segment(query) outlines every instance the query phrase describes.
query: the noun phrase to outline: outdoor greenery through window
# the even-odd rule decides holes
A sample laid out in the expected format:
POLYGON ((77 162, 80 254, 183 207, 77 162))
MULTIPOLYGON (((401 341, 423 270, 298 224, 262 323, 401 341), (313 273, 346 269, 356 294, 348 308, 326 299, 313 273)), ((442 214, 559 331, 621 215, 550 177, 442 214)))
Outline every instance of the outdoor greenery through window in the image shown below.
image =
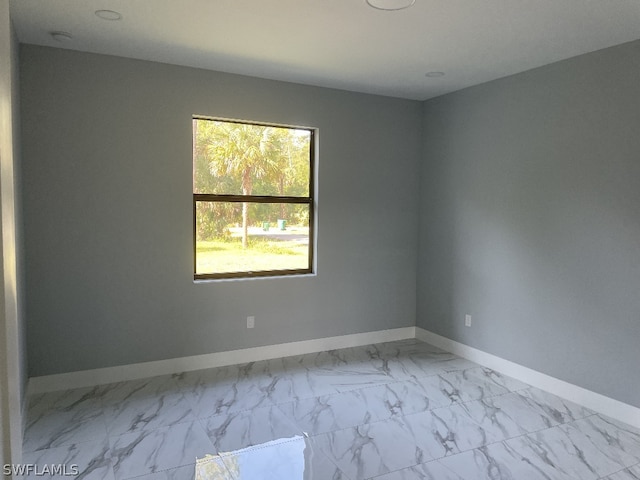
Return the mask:
POLYGON ((313 264, 313 199, 314 133, 312 129, 284 127, 204 118, 193 118, 194 279, 242 277, 311 273, 313 264))

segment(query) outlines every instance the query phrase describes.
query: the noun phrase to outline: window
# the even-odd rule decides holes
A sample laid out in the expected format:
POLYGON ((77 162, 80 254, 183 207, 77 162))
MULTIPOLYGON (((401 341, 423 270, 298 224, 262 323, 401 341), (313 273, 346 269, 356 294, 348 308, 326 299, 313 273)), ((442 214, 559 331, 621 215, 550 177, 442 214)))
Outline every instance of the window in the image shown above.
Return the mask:
POLYGON ((193 122, 193 193, 194 235, 194 279, 203 279, 268 276, 311 273, 313 264, 314 174, 314 131, 309 129, 194 117, 193 122))

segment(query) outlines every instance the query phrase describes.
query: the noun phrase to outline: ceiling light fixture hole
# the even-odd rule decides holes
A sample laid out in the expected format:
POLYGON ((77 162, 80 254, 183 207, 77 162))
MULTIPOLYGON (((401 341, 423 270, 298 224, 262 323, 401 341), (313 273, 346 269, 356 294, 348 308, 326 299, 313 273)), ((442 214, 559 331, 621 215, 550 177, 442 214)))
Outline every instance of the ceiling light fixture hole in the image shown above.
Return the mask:
POLYGON ((111 10, 97 10, 96 12, 95 10, 95 15, 104 20, 113 21, 121 20, 123 15, 118 12, 111 10))
POLYGON ((373 8, 380 10, 389 11, 394 11, 406 9, 414 5, 416 0, 366 0, 366 3, 373 8))
POLYGON ((63 43, 71 41, 73 39, 73 35, 71 33, 62 31, 52 31, 51 33, 50 31, 50 36, 56 41, 60 43, 63 43))

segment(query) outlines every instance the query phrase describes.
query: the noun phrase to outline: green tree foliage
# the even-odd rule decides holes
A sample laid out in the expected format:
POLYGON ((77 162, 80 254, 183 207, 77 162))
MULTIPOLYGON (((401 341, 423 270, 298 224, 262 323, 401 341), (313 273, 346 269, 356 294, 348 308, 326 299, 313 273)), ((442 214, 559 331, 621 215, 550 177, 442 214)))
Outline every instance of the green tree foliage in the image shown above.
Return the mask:
MULTIPOLYGON (((310 133, 304 130, 199 119, 195 119, 193 123, 194 139, 194 193, 307 196, 309 192, 309 182, 310 162, 309 151, 310 133)), ((199 238, 223 238, 229 225, 235 225, 240 204, 215 202, 203 202, 198 208, 197 231, 199 238)), ((267 217, 268 205, 245 202, 241 205, 242 217, 242 244, 246 249, 248 242, 248 229, 252 217, 258 221, 276 221, 267 217)), ((304 217, 307 210, 294 205, 280 204, 280 217, 297 223, 307 221, 304 217)))

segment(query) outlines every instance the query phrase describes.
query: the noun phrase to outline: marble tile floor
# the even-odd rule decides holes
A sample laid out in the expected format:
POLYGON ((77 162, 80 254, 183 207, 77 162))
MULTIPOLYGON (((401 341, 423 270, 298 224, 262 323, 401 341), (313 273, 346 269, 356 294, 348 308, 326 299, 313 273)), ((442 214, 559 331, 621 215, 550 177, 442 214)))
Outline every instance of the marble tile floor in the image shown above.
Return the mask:
POLYGON ((43 466, 61 464, 78 467, 75 478, 121 480, 360 480, 490 480, 640 480, 640 430, 606 417, 414 339, 210 369, 100 386, 35 395, 30 398, 22 463, 43 466))

